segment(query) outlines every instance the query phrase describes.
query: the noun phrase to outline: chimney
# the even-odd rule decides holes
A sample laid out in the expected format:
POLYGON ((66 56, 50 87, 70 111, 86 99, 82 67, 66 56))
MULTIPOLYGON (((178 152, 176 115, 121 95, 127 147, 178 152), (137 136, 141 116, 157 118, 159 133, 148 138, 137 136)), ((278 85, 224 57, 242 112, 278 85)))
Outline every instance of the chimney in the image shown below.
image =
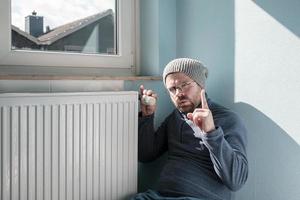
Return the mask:
POLYGON ((43 17, 41 16, 37 16, 37 12, 35 11, 34 11, 31 13, 33 14, 26 17, 25 18, 25 32, 26 32, 35 37, 38 37, 43 34, 43 17))
POLYGON ((47 33, 51 31, 49 24, 47 27, 46 25, 46 32, 44 33, 47 33))

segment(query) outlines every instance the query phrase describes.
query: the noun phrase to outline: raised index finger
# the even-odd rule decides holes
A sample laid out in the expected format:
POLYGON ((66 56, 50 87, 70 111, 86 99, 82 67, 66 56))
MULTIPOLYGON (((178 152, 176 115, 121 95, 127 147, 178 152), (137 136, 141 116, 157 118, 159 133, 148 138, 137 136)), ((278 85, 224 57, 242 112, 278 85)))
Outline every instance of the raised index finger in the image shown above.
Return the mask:
POLYGON ((201 91, 201 105, 202 109, 209 109, 206 98, 205 94, 205 90, 203 88, 201 91))

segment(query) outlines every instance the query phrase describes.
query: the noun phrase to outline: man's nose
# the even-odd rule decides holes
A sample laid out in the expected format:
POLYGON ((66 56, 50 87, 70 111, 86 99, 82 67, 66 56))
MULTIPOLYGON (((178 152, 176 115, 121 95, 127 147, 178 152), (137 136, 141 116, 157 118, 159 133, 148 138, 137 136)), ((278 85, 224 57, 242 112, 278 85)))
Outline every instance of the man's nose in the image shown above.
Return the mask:
POLYGON ((178 97, 183 96, 183 92, 180 88, 176 88, 175 95, 176 96, 180 96, 178 97))

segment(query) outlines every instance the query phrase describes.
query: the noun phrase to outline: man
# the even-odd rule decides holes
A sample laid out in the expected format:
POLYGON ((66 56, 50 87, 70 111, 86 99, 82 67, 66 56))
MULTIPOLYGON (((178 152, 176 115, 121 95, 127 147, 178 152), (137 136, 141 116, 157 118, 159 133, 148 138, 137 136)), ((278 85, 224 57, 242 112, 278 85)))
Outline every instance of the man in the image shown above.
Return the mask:
MULTIPOLYGON (((139 140, 138 138, 139 161, 144 162, 152 161, 163 154, 164 152, 168 151, 167 160, 159 178, 157 191, 149 190, 147 192, 138 194, 133 198, 138 199, 203 199, 226 200, 231 199, 232 191, 236 191, 246 182, 248 175, 248 164, 246 154, 246 130, 240 118, 233 112, 215 103, 211 100, 207 98, 205 91, 205 81, 207 77, 208 71, 199 61, 192 59, 184 58, 180 58, 172 61, 166 65, 163 74, 163 79, 165 86, 169 93, 170 97, 176 108, 165 120, 155 132, 153 122, 156 105, 147 105, 141 100, 141 111, 139 119, 139 140)), ((142 86, 140 87, 142 98, 151 97, 157 99, 157 95, 151 90, 147 90, 142 86)))

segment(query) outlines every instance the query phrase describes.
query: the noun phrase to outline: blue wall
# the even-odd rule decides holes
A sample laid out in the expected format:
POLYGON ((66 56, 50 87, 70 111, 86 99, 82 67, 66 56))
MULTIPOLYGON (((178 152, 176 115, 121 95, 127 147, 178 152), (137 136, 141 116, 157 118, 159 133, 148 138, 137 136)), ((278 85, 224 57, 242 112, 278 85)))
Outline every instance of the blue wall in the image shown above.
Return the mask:
POLYGON ((210 96, 226 105, 232 104, 234 93, 233 89, 234 87, 234 0, 220 2, 216 0, 207 1, 191 0, 152 0, 154 1, 141 0, 141 70, 140 68, 141 75, 161 75, 164 67, 170 60, 179 57, 189 57, 201 60, 209 69, 209 74, 207 90, 210 96), (219 89, 218 83, 222 83, 222 90, 219 89))
POLYGON ((200 60, 209 68, 209 73, 207 83, 207 89, 208 95, 217 101, 225 105, 229 105, 233 102, 234 74, 234 1, 232 0, 223 1, 213 0, 177 0, 177 57, 192 57, 200 60))
POLYGON ((141 22, 140 20, 141 32, 141 39, 140 43, 141 47, 141 67, 140 71, 141 75, 152 75, 156 76, 161 75, 164 66, 172 59, 176 57, 176 1, 172 0, 166 0, 162 1, 156 0, 141 0, 140 4, 141 22))

